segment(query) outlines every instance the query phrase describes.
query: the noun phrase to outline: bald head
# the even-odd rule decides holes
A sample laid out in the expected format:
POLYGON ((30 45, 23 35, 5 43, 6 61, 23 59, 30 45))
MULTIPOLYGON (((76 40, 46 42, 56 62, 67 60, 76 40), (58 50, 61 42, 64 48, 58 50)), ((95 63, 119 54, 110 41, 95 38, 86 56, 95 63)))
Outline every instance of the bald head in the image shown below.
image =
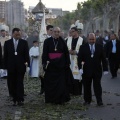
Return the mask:
POLYGON ((60 30, 61 31, 59 27, 55 27, 53 30, 53 37, 55 38, 59 38, 60 34, 60 30))
POLYGON ((59 27, 55 27, 54 30, 55 31, 61 31, 59 27))
POLYGON ((88 38, 88 43, 90 44, 94 44, 96 42, 96 38, 94 33, 89 33, 88 38))

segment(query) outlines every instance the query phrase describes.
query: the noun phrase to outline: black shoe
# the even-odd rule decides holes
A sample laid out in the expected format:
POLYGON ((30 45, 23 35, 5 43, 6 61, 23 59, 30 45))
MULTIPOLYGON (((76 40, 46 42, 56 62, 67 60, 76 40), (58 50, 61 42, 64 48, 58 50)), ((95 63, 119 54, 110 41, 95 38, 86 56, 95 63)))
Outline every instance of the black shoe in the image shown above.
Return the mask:
POLYGON ((20 103, 19 101, 17 105, 19 106, 23 106, 24 104, 24 102, 20 101, 20 103))
POLYGON ((84 102, 83 105, 85 106, 90 105, 90 102, 84 102))
POLYGON ((96 104, 99 106, 103 106, 103 104, 104 103, 100 102, 96 104))

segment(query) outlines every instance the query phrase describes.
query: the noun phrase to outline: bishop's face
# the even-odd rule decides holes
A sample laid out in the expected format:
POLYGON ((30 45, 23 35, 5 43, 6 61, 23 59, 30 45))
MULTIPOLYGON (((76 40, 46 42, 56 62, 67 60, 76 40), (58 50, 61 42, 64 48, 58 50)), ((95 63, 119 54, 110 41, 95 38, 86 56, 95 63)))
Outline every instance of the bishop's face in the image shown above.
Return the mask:
POLYGON ((60 30, 55 30, 54 29, 53 34, 55 38, 59 38, 60 34, 60 30))

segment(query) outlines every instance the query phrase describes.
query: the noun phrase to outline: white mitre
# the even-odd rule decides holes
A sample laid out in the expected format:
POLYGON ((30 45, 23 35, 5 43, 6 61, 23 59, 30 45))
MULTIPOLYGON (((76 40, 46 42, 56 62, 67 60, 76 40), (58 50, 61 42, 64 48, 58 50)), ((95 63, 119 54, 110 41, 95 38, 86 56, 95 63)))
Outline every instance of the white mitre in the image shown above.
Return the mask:
POLYGON ((75 23, 76 28, 77 27, 79 22, 81 21, 79 20, 78 19, 75 23))
POLYGON ((83 30, 83 24, 82 23, 78 23, 77 25, 77 29, 79 29, 83 30))

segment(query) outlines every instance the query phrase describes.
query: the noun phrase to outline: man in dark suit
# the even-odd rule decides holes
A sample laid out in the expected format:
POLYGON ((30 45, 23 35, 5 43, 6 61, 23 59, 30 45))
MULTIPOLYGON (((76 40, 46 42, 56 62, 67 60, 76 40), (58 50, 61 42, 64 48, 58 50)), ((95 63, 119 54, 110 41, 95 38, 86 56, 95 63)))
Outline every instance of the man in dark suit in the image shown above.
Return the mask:
POLYGON ((98 106, 99 106, 103 105, 102 98, 102 92, 101 81, 102 73, 102 69, 103 67, 104 74, 105 74, 109 73, 106 71, 108 71, 107 62, 104 54, 103 47, 99 44, 95 43, 96 41, 95 35, 94 33, 90 33, 88 37, 88 43, 85 44, 81 46, 79 51, 78 58, 78 65, 81 72, 83 67, 83 76, 82 74, 84 89, 84 98, 85 102, 84 105, 87 105, 91 103, 92 98, 91 89, 91 84, 93 80, 93 86, 95 94, 97 101, 98 106), (81 63, 84 62, 84 64, 82 67, 81 63), (102 66, 101 65, 102 62, 102 66))
POLYGON ((111 34, 110 36, 110 40, 106 45, 106 57, 107 57, 109 62, 110 70, 112 77, 112 79, 116 77, 117 77, 117 72, 119 67, 120 61, 120 41, 118 40, 117 39, 116 34, 111 34))
POLYGON ((96 36, 96 43, 101 44, 103 47, 104 43, 103 45, 103 39, 101 35, 100 34, 99 30, 97 30, 95 34, 96 36))
POLYGON ((8 77, 7 79, 9 92, 10 94, 13 98, 14 105, 16 105, 17 102, 18 104, 19 105, 23 105, 24 97, 24 87, 23 82, 24 76, 26 69, 26 65, 29 66, 29 51, 27 41, 26 41, 22 39, 21 38, 21 32, 19 28, 14 28, 12 32, 12 39, 9 40, 5 42, 4 49, 4 64, 5 70, 6 68, 8 73, 8 77))

